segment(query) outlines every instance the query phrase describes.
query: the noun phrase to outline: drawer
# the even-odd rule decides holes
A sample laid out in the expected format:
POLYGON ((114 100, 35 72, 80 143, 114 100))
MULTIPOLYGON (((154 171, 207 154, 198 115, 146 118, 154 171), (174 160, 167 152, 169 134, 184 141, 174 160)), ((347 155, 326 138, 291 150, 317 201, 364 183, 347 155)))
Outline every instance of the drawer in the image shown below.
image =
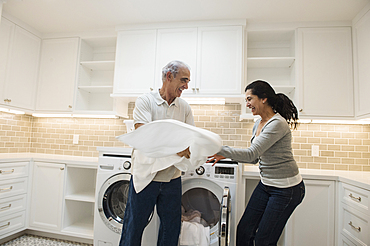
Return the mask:
POLYGON ((19 178, 15 179, 12 179, 8 180, 0 181, 0 199, 13 196, 27 193, 27 178, 19 178))
POLYGON ((12 162, 14 163, 10 163, 0 164, 0 180, 15 178, 22 177, 26 177, 28 176, 29 162, 12 162))
POLYGON ((340 238, 339 246, 356 246, 356 244, 351 241, 342 234, 341 233, 340 238))
POLYGON ((345 204, 342 204, 341 215, 341 230, 343 234, 354 241, 363 245, 370 245, 369 220, 369 216, 365 214, 359 212, 355 209, 345 204))
POLYGON ((0 218, 9 214, 26 210, 26 206, 27 202, 26 198, 26 194, 22 194, 24 195, 13 196, 8 198, 4 198, 0 200, 0 218))
POLYGON ((357 209, 366 214, 369 214, 370 201, 369 196, 370 198, 370 191, 354 186, 341 182, 341 198, 340 198, 344 203, 357 209))
POLYGON ((0 221, 0 236, 4 235, 15 230, 25 228, 25 211, 21 212, 9 215, 1 218, 0 221))

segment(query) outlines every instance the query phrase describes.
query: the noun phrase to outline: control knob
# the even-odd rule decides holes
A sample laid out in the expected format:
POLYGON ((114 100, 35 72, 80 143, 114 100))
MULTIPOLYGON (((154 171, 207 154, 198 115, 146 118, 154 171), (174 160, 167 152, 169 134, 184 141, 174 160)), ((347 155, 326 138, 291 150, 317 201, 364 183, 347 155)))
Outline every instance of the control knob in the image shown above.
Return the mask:
POLYGON ((205 171, 205 168, 202 166, 201 166, 195 170, 198 175, 203 175, 205 171))
POLYGON ((123 166, 123 168, 127 170, 131 168, 131 162, 129 161, 125 161, 122 166, 123 166))

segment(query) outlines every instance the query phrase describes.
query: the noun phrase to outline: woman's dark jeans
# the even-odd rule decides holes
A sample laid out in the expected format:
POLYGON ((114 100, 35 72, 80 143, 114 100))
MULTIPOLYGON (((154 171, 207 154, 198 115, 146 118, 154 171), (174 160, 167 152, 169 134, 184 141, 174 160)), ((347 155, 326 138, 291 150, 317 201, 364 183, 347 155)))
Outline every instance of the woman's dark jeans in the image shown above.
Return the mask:
POLYGON ((286 223, 296 207, 301 203, 305 195, 305 186, 303 181, 299 184, 295 186, 287 188, 278 188, 264 185, 260 180, 252 195, 237 228, 237 233, 236 246, 265 246, 276 245, 284 228, 286 223))

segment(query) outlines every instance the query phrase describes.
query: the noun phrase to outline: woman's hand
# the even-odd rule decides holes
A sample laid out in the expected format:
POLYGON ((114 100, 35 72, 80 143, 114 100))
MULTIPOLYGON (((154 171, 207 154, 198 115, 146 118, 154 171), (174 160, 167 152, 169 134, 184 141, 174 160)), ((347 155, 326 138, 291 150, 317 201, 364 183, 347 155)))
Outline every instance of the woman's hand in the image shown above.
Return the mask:
POLYGON ((226 159, 227 158, 221 155, 216 154, 212 156, 207 157, 210 158, 206 163, 208 163, 213 161, 215 162, 211 165, 213 166, 219 161, 222 159, 226 159))

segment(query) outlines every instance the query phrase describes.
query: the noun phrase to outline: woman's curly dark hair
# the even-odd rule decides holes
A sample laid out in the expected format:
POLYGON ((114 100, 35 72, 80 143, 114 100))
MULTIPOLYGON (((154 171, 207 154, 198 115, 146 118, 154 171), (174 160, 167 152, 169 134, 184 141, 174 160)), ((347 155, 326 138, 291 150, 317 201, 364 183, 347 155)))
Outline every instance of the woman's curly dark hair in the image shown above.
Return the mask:
POLYGON ((255 95, 259 98, 267 98, 267 103, 271 106, 274 111, 279 113, 283 118, 285 118, 292 130, 297 129, 298 123, 298 111, 294 104, 285 94, 281 93, 276 94, 274 90, 268 82, 260 80, 256 80, 248 85, 245 90, 245 92, 250 89, 253 95, 255 95))

